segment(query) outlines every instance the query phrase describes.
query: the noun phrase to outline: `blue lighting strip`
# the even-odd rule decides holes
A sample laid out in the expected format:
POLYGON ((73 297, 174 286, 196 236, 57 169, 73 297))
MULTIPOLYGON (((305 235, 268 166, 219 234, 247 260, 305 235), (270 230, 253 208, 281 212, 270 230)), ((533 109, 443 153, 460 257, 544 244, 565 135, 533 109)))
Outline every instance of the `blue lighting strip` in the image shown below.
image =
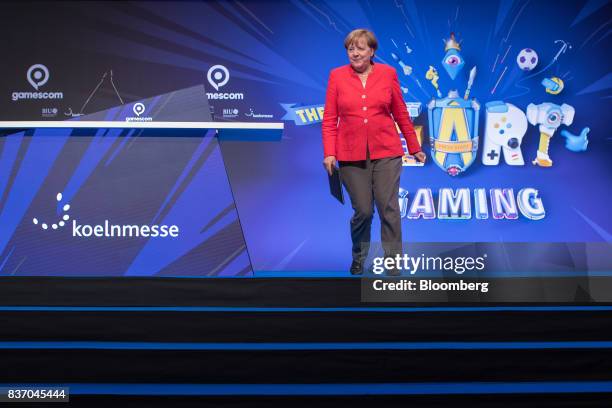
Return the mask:
MULTIPOLYGON (((473 274, 467 273, 460 275, 453 273, 428 272, 427 278, 441 278, 458 279, 462 277, 467 278, 489 279, 490 278, 517 278, 521 277, 530 278, 559 277, 579 277, 583 278, 596 277, 607 277, 612 276, 612 271, 487 271, 485 276, 482 274, 473 274)), ((357 279, 367 278, 372 279, 380 278, 385 279, 386 275, 378 275, 371 273, 363 275, 350 275, 348 271, 264 271, 260 270, 253 272, 252 278, 334 278, 357 279)), ((412 279, 426 278, 423 276, 411 275, 408 273, 403 273, 399 278, 412 279)))
MULTIPOLYGON (((386 279, 386 275, 378 275, 371 273, 353 276, 346 270, 318 271, 291 271, 287 270, 273 271, 255 270, 252 275, 238 276, 226 276, 222 277, 216 276, 186 275, 168 275, 163 277, 147 276, 138 277, 130 276, 87 275, 69 276, 52 276, 57 279, 67 280, 76 280, 94 278, 113 278, 127 280, 150 279, 167 280, 176 279, 229 280, 237 280, 268 279, 272 278, 277 279, 311 278, 315 279, 322 278, 337 278, 345 280, 360 279, 386 279)), ((441 278, 453 279, 466 278, 476 279, 503 278, 544 278, 549 277, 570 278, 611 277, 612 271, 487 271, 486 276, 482 275, 466 273, 462 275, 451 273, 429 272, 427 277, 404 273, 399 277, 404 279, 441 278)), ((18 276, 18 278, 49 278, 49 275, 29 275, 27 276, 18 276)))
POLYGON ((68 387, 71 395, 189 395, 212 396, 299 395, 450 395, 473 394, 520 394, 575 393, 612 393, 612 381, 564 382, 543 382, 453 382, 431 383, 371 383, 329 384, 131 384, 99 383, 17 384, 0 384, 0 387, 21 388, 33 388, 68 387))
POLYGON ((607 349, 612 348, 612 341, 569 341, 547 342, 530 341, 524 342, 256 342, 221 342, 130 342, 97 341, 11 341, 7 342, 0 342, 0 349, 93 349, 116 350, 248 350, 256 351, 297 350, 475 350, 508 350, 541 349, 607 349))
POLYGON ((4 311, 17 312, 21 311, 26 312, 34 311, 49 312, 259 312, 263 313, 292 312, 380 312, 384 313, 411 312, 539 312, 571 312, 575 311, 586 312, 612 311, 612 306, 489 306, 457 306, 451 307, 447 306, 439 307, 368 307, 218 307, 196 306, 75 306, 0 306, 0 312, 4 311))

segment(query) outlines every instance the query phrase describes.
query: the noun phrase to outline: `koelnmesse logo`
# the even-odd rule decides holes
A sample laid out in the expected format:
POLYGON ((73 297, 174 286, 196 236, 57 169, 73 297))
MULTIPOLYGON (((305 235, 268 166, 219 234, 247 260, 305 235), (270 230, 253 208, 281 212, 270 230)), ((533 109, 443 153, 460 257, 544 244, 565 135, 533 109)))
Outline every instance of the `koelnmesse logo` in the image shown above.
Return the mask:
POLYGON ((48 82, 50 75, 48 68, 42 64, 34 64, 28 68, 26 75, 27 80, 36 91, 37 92, 27 91, 12 91, 12 99, 13 102, 21 100, 63 99, 63 92, 56 91, 54 92, 43 92, 39 89, 48 82))
MULTIPOLYGON (((157 224, 151 225, 114 224, 105 219, 103 224, 82 224, 72 218, 72 236, 88 238, 92 237, 96 238, 100 237, 136 237, 153 238, 157 237, 162 238, 178 238, 180 231, 178 225, 159 225, 157 224)), ((64 204, 62 208, 62 214, 60 219, 52 223, 43 222, 37 218, 33 218, 33 225, 39 225, 44 231, 50 228, 54 230, 64 227, 71 218, 68 212, 71 208, 70 204, 64 204)), ((61 192, 56 195, 56 202, 61 202, 63 197, 61 192)))
POLYGON ((245 116, 252 118, 273 118, 274 116, 275 115, 269 114, 265 114, 255 113, 251 107, 249 113, 244 113, 245 116))
MULTIPOLYGON (((230 77, 229 70, 225 66, 221 65, 215 65, 210 67, 207 73, 207 79, 210 85, 217 91, 228 83, 230 77)), ((207 99, 219 100, 217 99, 244 100, 244 93, 212 92, 206 92, 207 99)))

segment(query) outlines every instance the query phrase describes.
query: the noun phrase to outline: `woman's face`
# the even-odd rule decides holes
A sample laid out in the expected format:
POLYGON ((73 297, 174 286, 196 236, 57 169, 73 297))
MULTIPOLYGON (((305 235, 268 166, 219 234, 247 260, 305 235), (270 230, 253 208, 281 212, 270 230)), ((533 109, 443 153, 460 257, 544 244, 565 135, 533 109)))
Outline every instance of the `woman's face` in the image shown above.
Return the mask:
POLYGON ((361 72, 365 71, 370 63, 370 60, 374 54, 374 50, 368 46, 366 39, 364 36, 358 38, 348 47, 347 52, 351 65, 356 71, 361 72))

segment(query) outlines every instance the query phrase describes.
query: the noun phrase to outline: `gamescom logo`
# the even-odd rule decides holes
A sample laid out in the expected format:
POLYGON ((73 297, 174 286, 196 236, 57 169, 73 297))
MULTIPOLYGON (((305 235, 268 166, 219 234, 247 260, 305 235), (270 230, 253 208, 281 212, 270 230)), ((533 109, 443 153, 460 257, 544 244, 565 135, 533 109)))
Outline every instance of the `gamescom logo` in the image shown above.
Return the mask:
POLYGON ((30 100, 32 99, 36 100, 43 99, 63 99, 63 92, 43 92, 39 89, 48 82, 50 75, 48 68, 42 64, 34 64, 28 68, 26 75, 27 80, 36 91, 37 92, 25 91, 16 91, 12 92, 11 98, 13 102, 21 100, 30 100))
MULTIPOLYGON (((147 225, 113 224, 108 220, 104 220, 104 223, 95 225, 78 223, 75 219, 72 219, 72 236, 85 238, 96 237, 115 237, 120 238, 124 237, 165 238, 169 237, 173 238, 177 238, 180 232, 178 225, 147 225)), ((34 225, 39 225, 44 231, 50 228, 54 230, 64 227, 71 217, 68 213, 71 207, 70 204, 65 204, 62 208, 62 213, 60 219, 52 223, 43 222, 36 218, 32 220, 34 225)), ((59 204, 63 197, 61 192, 56 195, 56 200, 59 204)))
MULTIPOLYGON (((229 70, 225 66, 221 65, 215 65, 210 67, 207 73, 207 79, 210 85, 217 91, 228 83, 230 77, 229 70)), ((215 100, 222 99, 236 100, 240 100, 244 99, 244 93, 212 92, 206 92, 207 98, 215 100)))
POLYGON ((134 117, 126 117, 125 120, 127 122, 149 122, 153 120, 153 118, 149 116, 142 116, 146 110, 146 106, 143 103, 139 102, 133 105, 132 109, 133 111, 136 116, 134 117))

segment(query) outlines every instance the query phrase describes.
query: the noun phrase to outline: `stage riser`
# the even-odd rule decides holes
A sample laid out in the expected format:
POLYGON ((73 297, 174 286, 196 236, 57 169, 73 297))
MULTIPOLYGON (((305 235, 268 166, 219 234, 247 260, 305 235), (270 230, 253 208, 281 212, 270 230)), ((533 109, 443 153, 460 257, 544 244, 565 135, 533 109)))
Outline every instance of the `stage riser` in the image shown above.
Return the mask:
POLYGON ((238 341, 245 342, 366 342, 489 341, 610 341, 612 330, 612 312, 597 312, 418 312, 408 313, 374 312, 282 312, 18 312, 0 312, 0 341, 81 341, 224 342, 238 341))
POLYGON ((610 380, 612 369, 612 349, 564 349, 560 350, 344 350, 268 351, 118 350, 0 350, 0 382, 159 383, 360 383, 510 381, 583 381, 610 380))
POLYGON ((182 278, 82 278, 4 277, 0 289, 0 305, 9 306, 30 305, 63 306, 175 306, 242 307, 370 307, 419 306, 423 307, 440 306, 515 306, 530 299, 531 304, 541 306, 564 305, 605 305, 604 301, 595 301, 576 288, 577 282, 595 288, 611 287, 610 277, 594 276, 587 278, 564 277, 536 278, 490 278, 491 287, 503 288, 503 293, 493 291, 475 296, 453 291, 445 298, 442 293, 432 301, 405 303, 387 301, 378 303, 361 301, 361 278, 202 278, 198 279, 182 278), (546 291, 562 287, 563 296, 554 297, 546 291), (536 285, 528 290, 524 287, 526 283, 536 285), (523 296, 524 292, 530 292, 530 296, 523 296))

